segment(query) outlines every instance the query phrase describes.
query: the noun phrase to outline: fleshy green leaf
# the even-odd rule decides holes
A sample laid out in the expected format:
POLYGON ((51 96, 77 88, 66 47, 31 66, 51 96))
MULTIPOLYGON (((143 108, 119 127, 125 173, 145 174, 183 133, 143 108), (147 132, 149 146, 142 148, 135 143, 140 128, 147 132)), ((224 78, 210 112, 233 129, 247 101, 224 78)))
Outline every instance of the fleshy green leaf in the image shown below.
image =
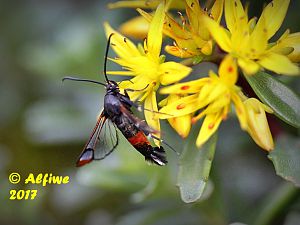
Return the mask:
POLYGON ((300 128, 300 99, 298 95, 289 88, 275 78, 268 74, 264 72, 259 72, 252 76, 245 76, 248 82, 254 91, 261 100, 268 105, 274 110, 275 115, 287 123, 297 128, 300 128))
POLYGON ((287 180, 293 182, 296 186, 300 187, 300 139, 298 138, 287 136, 283 136, 278 139, 278 140, 275 146, 275 149, 268 155, 269 159, 273 162, 277 175, 278 175, 287 180))
POLYGON ((217 138, 216 134, 211 137, 206 144, 199 149, 196 146, 196 136, 195 131, 190 137, 185 146, 179 161, 179 169, 177 181, 177 184, 179 187, 182 200, 186 203, 194 202, 199 199, 202 195, 205 187, 208 180, 212 162, 214 156, 217 138))

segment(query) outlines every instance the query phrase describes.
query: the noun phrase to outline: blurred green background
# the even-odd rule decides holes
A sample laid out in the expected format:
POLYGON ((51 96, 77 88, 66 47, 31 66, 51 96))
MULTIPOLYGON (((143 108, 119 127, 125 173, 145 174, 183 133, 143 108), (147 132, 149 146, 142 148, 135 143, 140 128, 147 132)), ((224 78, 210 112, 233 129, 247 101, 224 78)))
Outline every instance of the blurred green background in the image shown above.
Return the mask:
MULTIPOLYGON (((108 21, 116 28, 127 19, 136 14, 135 10, 121 9, 110 11, 105 6, 110 1, 50 0, 38 1, 29 0, 25 1, 0 1, 0 105, 0 224, 19 225, 39 224, 48 225, 52 224, 117 225, 154 224, 188 224, 219 225, 237 222, 248 224, 282 224, 289 225, 300 224, 300 208, 299 191, 276 175, 272 163, 267 157, 239 127, 236 119, 229 119, 221 126, 216 153, 212 168, 211 179, 204 196, 198 203, 186 204, 182 202, 176 184, 177 163, 178 159, 172 151, 167 150, 169 163, 166 167, 149 166, 139 154, 121 137, 121 143, 116 151, 103 161, 93 163, 83 168, 75 168, 75 162, 95 123, 97 115, 102 107, 104 90, 97 85, 71 82, 61 82, 62 77, 70 75, 99 80, 103 80, 102 74, 104 50, 106 43, 102 25, 104 21, 108 21), (47 173, 70 176, 70 183, 63 185, 24 185, 24 180, 30 174, 47 173), (9 201, 9 193, 10 189, 38 189, 38 194, 35 200, 9 201), (15 185, 8 183, 8 177, 11 172, 19 172, 22 178, 20 184, 15 185), (271 215, 268 222, 267 212, 271 215)), ((299 17, 300 1, 292 1, 287 16, 280 33, 289 27, 293 32, 300 31, 299 17)), ((184 143, 163 121, 164 138, 180 152, 184 143)), ((251 1, 250 8, 251 15, 259 15, 263 3, 259 1, 251 1)), ((292 86, 299 87, 299 82, 292 86)), ((110 63, 109 68, 115 67, 110 63)))

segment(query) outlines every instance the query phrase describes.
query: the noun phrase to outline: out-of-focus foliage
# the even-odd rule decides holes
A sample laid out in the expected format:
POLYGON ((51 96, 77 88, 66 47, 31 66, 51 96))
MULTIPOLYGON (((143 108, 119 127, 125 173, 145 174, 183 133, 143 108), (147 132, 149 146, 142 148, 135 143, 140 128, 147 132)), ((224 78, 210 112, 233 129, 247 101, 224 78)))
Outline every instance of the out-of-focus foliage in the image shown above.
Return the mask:
MULTIPOLYGON (((216 133, 208 142, 199 149, 192 143, 195 143, 195 137, 191 136, 186 142, 179 161, 179 169, 177 183, 179 187, 182 200, 187 203, 195 202, 200 198, 203 192, 208 181, 211 167, 214 157, 217 139, 216 133)), ((196 134, 196 132, 193 133, 196 134)))
MULTIPOLYGON (((240 131, 237 123, 233 126, 233 121, 224 122, 221 127, 210 178, 205 195, 196 203, 186 204, 181 201, 176 183, 179 158, 171 150, 167 150, 169 164, 165 167, 149 166, 139 154, 122 137, 120 145, 107 159, 95 162, 83 168, 75 168, 75 161, 90 133, 103 103, 103 88, 99 86, 68 82, 62 83, 61 78, 67 75, 74 75, 86 78, 102 80, 103 58, 106 41, 102 25, 104 21, 108 21, 116 27, 128 17, 138 15, 131 10, 121 9, 110 11, 105 8, 108 1, 77 1, 73 0, 59 1, 36 1, 30 0, 21 2, 0 1, 0 71, 1 75, 0 90, 0 200, 0 224, 20 225, 35 224, 64 224, 105 225, 116 224, 120 225, 149 224, 189 224, 220 225, 238 222, 249 224, 282 224, 289 225, 296 224, 300 217, 299 191, 293 187, 285 188, 286 182, 276 175, 273 166, 264 152, 259 150, 246 134, 240 131), (70 176, 70 183, 65 185, 49 185, 45 187, 38 185, 24 185, 24 179, 30 174, 47 173, 70 176), (35 200, 10 201, 9 194, 10 189, 38 189, 38 195, 35 200), (9 184, 8 175, 12 172, 19 172, 23 181, 17 185, 9 184), (267 199, 286 199, 289 201, 277 201, 277 206, 267 199), (276 213, 272 214, 272 206, 276 206, 276 213), (261 218, 267 215, 266 211, 271 213, 269 218, 261 218)), ((164 138, 181 153, 186 141, 181 139, 167 124, 162 124, 164 138)), ((299 1, 292 1, 285 25, 299 31, 299 1)), ((261 11, 262 1, 251 1, 249 12, 261 11)), ((295 82, 290 85, 299 88, 299 83, 295 82)), ((296 133, 291 126, 286 128, 296 133)), ((275 126, 282 125, 275 121, 275 126)))
POLYGON ((269 154, 269 158, 273 161, 277 174, 285 179, 290 181, 293 182, 298 188, 300 185, 300 156, 299 152, 300 146, 300 140, 294 137, 285 136, 278 138, 276 148, 269 154))

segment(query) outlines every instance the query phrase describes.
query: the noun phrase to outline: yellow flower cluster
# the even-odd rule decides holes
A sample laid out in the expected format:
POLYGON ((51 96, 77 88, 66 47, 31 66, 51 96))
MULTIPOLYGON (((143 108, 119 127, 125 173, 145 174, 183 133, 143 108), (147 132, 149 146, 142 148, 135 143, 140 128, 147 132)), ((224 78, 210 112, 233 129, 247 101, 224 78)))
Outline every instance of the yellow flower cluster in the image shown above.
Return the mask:
POLYGON ((247 98, 237 83, 240 72, 247 76, 253 75, 262 70, 266 70, 285 75, 299 75, 299 67, 296 63, 300 62, 300 33, 290 34, 289 29, 276 41, 268 42, 279 29, 285 17, 289 4, 289 0, 274 0, 265 7, 260 17, 248 18, 247 7, 243 7, 240 0, 214 0, 210 8, 202 8, 198 0, 164 1, 122 1, 108 5, 112 8, 123 7, 132 7, 137 9, 141 16, 123 24, 121 30, 125 35, 145 38, 143 45, 136 45, 130 40, 113 29, 108 23, 104 24, 107 37, 112 33, 116 34, 112 38, 112 47, 118 57, 111 60, 123 67, 123 71, 109 71, 108 74, 130 76, 134 78, 120 82, 120 89, 129 88, 137 91, 130 93, 130 99, 144 101, 144 107, 149 110, 144 112, 147 123, 156 130, 160 130, 160 119, 167 119, 180 136, 184 138, 188 136, 192 124, 204 118, 196 143, 200 147, 216 132, 221 122, 227 118, 230 111, 234 111, 243 130, 247 131, 254 141, 262 148, 268 151, 272 150, 274 146, 266 115, 266 113, 273 113, 272 109, 255 98, 247 98), (192 68, 186 64, 188 58, 190 62, 209 61, 215 63, 219 66, 218 73, 211 70, 207 76, 191 81, 179 82, 191 73, 192 68), (165 60, 165 56, 161 55, 163 35, 173 39, 173 45, 165 45, 165 51, 176 57, 185 59, 182 63, 165 60), (160 94, 168 94, 168 97, 157 103, 158 88, 160 94), (185 16, 180 12, 177 16, 170 11, 175 8, 185 10, 185 16), (224 10, 226 26, 220 26, 224 10), (155 9, 154 13, 148 13, 139 8, 155 9), (157 111, 161 113, 154 113, 150 111, 157 111), (161 85, 167 86, 160 89, 161 85), (148 21, 149 25, 145 26, 148 21))

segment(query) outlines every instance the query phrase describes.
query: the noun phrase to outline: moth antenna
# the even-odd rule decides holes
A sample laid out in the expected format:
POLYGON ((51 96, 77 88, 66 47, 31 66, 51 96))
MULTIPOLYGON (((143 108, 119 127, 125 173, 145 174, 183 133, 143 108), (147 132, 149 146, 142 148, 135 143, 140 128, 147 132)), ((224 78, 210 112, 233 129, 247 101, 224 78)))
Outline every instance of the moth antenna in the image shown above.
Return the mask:
POLYGON ((67 80, 77 81, 86 82, 93 83, 105 86, 107 85, 103 83, 98 81, 87 79, 78 78, 74 77, 66 76, 68 77, 64 77, 62 80, 63 83, 66 79, 67 80))
POLYGON ((111 37, 115 34, 113 33, 112 32, 109 36, 106 47, 106 49, 104 63, 104 75, 107 83, 109 83, 109 82, 107 75, 107 71, 106 73, 107 69, 107 62, 109 49, 111 41, 111 37))

